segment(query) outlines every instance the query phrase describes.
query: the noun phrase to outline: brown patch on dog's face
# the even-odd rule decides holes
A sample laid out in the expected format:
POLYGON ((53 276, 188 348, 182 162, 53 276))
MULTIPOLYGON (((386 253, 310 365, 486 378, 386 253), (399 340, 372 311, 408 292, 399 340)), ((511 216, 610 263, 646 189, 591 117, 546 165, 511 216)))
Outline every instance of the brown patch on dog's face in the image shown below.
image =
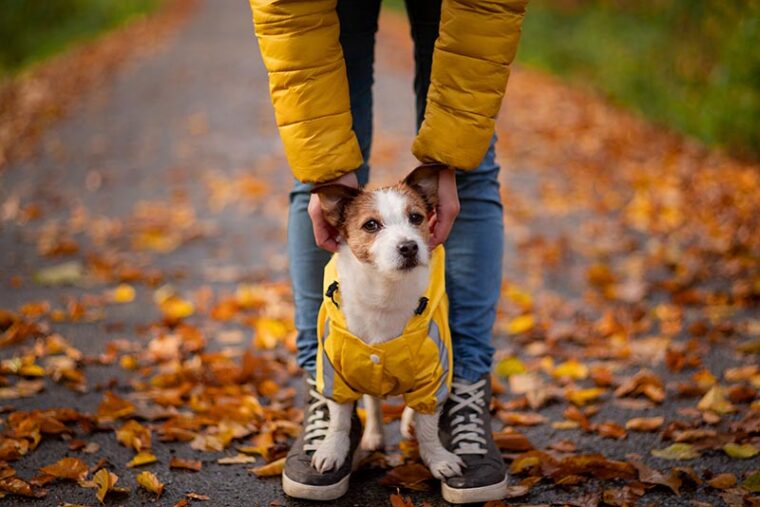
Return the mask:
POLYGON ((377 232, 372 232, 364 228, 364 225, 373 220, 381 226, 382 222, 379 212, 376 207, 373 193, 365 191, 353 200, 347 207, 344 214, 344 221, 342 225, 341 234, 356 258, 362 262, 373 263, 372 255, 370 249, 377 232))
POLYGON ((340 230, 342 236, 356 258, 362 262, 374 264, 372 249, 374 243, 383 232, 385 225, 382 212, 378 207, 377 193, 390 190, 399 194, 405 202, 404 211, 404 219, 407 225, 415 230, 426 246, 430 236, 428 206, 424 199, 419 193, 405 183, 400 183, 394 186, 376 190, 363 192, 346 205, 343 215, 344 219, 341 225, 340 230))

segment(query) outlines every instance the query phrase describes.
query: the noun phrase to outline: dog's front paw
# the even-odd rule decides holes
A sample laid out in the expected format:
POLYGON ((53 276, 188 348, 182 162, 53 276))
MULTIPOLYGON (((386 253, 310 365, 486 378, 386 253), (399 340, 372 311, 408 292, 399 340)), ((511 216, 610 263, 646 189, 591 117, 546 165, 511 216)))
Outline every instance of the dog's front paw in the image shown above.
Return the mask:
POLYGON ((431 454, 426 461, 433 476, 440 480, 450 477, 461 475, 464 467, 466 466, 460 457, 444 449, 431 454))
POLYGON ((319 446, 312 457, 312 465, 318 472, 323 473, 333 470, 339 469, 344 463, 347 457, 350 446, 350 442, 348 436, 343 434, 334 434, 327 437, 319 446))

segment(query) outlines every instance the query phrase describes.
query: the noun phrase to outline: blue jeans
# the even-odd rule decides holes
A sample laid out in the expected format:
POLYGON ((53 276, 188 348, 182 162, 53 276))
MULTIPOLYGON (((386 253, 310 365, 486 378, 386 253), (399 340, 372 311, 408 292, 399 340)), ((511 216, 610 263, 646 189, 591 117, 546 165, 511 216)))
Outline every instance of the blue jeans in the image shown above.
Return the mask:
MULTIPOLYGON (((457 171, 456 175, 461 211, 446 242, 446 282, 450 305, 450 322, 453 344, 455 378, 473 381, 490 372, 493 354, 492 333, 501 283, 503 248, 503 218, 498 179, 499 167, 495 160, 495 135, 480 165, 474 171, 457 171)), ((315 375, 317 347, 316 326, 323 288, 323 269, 331 254, 316 246, 307 209, 312 185, 296 182, 290 196, 288 235, 288 254, 296 311, 298 364, 311 374, 315 375)), ((353 125, 365 162, 356 172, 361 186, 368 182, 372 131, 372 92, 375 37, 380 0, 356 2, 339 0, 337 9, 341 25, 341 39, 349 84, 353 125)), ((407 0, 407 8, 415 50, 415 72, 414 87, 416 95, 417 129, 422 122, 430 78, 433 48, 437 36, 440 16, 440 1, 422 0, 407 0)))

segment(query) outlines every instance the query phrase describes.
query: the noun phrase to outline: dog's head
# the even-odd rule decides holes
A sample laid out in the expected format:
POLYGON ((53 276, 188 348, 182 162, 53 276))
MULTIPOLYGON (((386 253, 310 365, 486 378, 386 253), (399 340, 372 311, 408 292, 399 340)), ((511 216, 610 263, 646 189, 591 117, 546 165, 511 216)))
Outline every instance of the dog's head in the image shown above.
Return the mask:
POLYGON ((312 191, 319 195, 324 217, 329 224, 338 230, 343 241, 359 261, 374 266, 380 273, 393 274, 407 271, 429 264, 429 221, 437 204, 438 181, 439 173, 443 166, 434 164, 417 167, 401 182, 396 185, 373 190, 363 190, 338 184, 319 185, 312 191))

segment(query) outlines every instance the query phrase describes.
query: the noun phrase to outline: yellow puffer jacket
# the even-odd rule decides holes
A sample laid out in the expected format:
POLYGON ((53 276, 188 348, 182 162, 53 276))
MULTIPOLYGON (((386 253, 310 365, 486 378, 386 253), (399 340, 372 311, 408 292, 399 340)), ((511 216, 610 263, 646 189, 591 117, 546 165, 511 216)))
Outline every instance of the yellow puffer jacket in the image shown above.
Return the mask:
MULTIPOLYGON (((277 123, 289 163, 296 178, 305 182, 323 182, 356 169, 362 164, 362 157, 352 126, 347 78, 339 37, 340 32, 335 0, 250 0, 255 28, 264 63, 269 73, 270 91, 277 123)), ((437 162, 461 169, 474 169, 485 154, 495 127, 495 119, 503 99, 511 65, 517 49, 522 21, 528 0, 443 0, 439 36, 436 42, 424 121, 412 147, 413 154, 422 162, 437 162)))
POLYGON ((448 322, 448 302, 445 290, 444 267, 445 263, 443 246, 439 246, 431 253, 431 281, 415 314, 406 325, 401 335, 383 343, 372 345, 366 343, 348 331, 344 315, 341 311, 335 257, 330 261, 325 269, 324 284, 326 289, 318 320, 317 391, 339 403, 353 402, 365 394, 383 398, 392 395, 403 395, 407 405, 421 413, 431 414, 448 396, 452 378, 452 358, 451 337, 448 322))

